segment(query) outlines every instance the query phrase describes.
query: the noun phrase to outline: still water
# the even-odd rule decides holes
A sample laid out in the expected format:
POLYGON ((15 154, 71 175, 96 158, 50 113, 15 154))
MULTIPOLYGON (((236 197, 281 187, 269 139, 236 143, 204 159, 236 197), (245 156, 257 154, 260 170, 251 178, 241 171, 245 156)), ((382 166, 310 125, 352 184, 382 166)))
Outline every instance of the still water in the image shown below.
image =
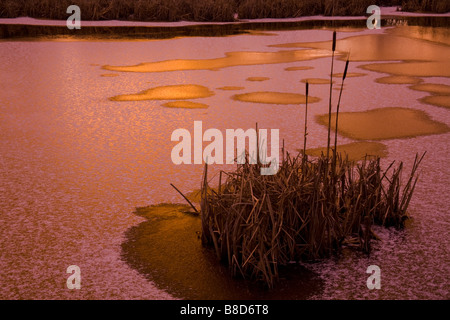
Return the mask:
MULTIPOLYGON (((331 30, 324 29, 275 30, 216 37, 202 36, 147 40, 85 40, 67 41, 63 38, 34 41, 0 41, 0 241, 1 299, 165 299, 180 298, 150 279, 123 258, 122 249, 127 231, 145 220, 133 213, 137 207, 166 202, 183 203, 183 199, 170 187, 171 182, 186 193, 199 188, 203 167, 199 165, 174 165, 171 160, 171 132, 183 127, 192 132, 194 121, 203 121, 203 129, 254 128, 256 121, 260 128, 278 129, 288 151, 293 153, 303 146, 304 105, 300 97, 304 93, 305 79, 312 79, 309 92, 312 97, 308 112, 308 147, 315 148, 326 146, 327 129, 315 119, 328 111, 331 30), (71 265, 79 265, 82 277, 81 290, 68 290, 66 268, 71 265)), ((412 218, 404 231, 377 229, 380 240, 370 256, 347 251, 339 257, 305 266, 316 273, 322 284, 305 298, 316 299, 449 299, 450 243, 449 189, 450 125, 449 97, 450 75, 450 29, 403 25, 379 30, 352 28, 339 30, 334 73, 342 73, 348 52, 351 61, 341 100, 341 111, 349 114, 348 126, 360 124, 358 114, 368 123, 384 125, 384 131, 357 129, 355 135, 341 133, 339 144, 377 140, 387 149, 384 165, 394 160, 401 161, 410 169, 416 153, 428 152, 420 168, 420 178, 409 210, 412 218), (382 289, 370 291, 366 286, 366 268, 373 263, 381 267, 382 289), (364 112, 389 107, 389 118, 366 118, 383 112, 364 112)), ((221 170, 233 170, 233 165, 211 167, 211 176, 221 170)), ((178 235, 169 228, 165 236, 176 240, 178 235)), ((166 248, 162 245, 152 251, 164 256, 166 248)), ((189 257, 172 263, 189 266, 189 257)), ((334 107, 339 91, 333 90, 334 107)), ((337 75, 334 80, 337 88, 341 80, 337 75)))

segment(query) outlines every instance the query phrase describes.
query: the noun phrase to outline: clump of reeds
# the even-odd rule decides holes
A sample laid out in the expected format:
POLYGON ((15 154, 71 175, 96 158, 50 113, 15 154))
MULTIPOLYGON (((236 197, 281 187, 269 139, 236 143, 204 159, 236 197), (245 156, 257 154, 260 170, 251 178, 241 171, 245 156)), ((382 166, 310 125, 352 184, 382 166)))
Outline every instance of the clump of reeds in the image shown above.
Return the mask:
POLYGON ((265 281, 270 288, 278 276, 278 268, 290 262, 323 258, 337 252, 342 245, 357 246, 366 252, 370 252, 370 241, 374 235, 371 228, 373 223, 402 228, 407 216, 407 210, 417 179, 415 173, 423 156, 416 158, 410 177, 405 187, 401 188, 402 163, 394 169, 392 164, 384 171, 380 169, 380 158, 368 158, 361 162, 352 162, 338 154, 327 158, 323 155, 317 159, 311 160, 300 154, 294 157, 286 153, 277 174, 270 176, 260 175, 260 165, 244 163, 238 166, 236 171, 228 173, 222 172, 227 177, 225 183, 220 183, 217 191, 208 187, 206 169, 201 190, 202 239, 204 244, 213 245, 218 258, 229 265, 233 275, 239 275, 265 281), (336 163, 334 171, 330 163, 336 163))
MULTIPOLYGON (((229 264, 232 274, 260 280, 272 287, 279 275, 279 267, 287 265, 290 261, 313 260, 329 256, 338 252, 343 245, 359 248, 365 252, 370 252, 372 239, 376 237, 372 230, 372 224, 402 228, 407 217, 407 211, 417 180, 416 171, 424 156, 417 155, 406 185, 401 187, 403 163, 395 167, 393 162, 383 171, 380 165, 380 157, 366 157, 363 161, 355 162, 337 152, 337 130, 335 135, 333 152, 330 152, 330 122, 328 128, 327 152, 316 159, 309 159, 306 153, 308 94, 309 83, 306 84, 305 132, 303 152, 293 157, 282 148, 282 160, 278 172, 274 175, 260 175, 261 163, 249 164, 248 157, 246 163, 238 165, 236 171, 228 173, 221 171, 217 191, 208 187, 206 164, 201 189, 202 240, 204 244, 213 246, 219 260, 229 264), (227 177, 222 184, 222 174, 227 177)), ((340 94, 336 110, 336 130, 343 86, 349 63, 348 57, 342 77, 340 94)), ((333 32, 332 52, 336 47, 336 32, 333 32)), ((332 106, 330 97, 329 114, 331 119, 332 106)), ((332 78, 330 78, 330 95, 332 88, 332 78)), ((330 77, 334 74, 332 66, 330 77)))

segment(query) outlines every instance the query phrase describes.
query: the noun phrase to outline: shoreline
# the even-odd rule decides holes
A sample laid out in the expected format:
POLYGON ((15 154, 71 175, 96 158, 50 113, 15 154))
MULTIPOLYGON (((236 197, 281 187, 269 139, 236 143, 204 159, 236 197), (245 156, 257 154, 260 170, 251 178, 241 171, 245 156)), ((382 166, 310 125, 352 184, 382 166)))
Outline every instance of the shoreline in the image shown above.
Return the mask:
MULTIPOLYGON (((369 16, 333 16, 316 15, 312 16, 306 16, 294 18, 274 18, 252 19, 243 19, 230 22, 217 22, 211 21, 207 22, 189 21, 165 22, 120 20, 81 20, 81 27, 181 27, 194 26, 217 25, 232 25, 239 24, 262 23, 278 23, 282 22, 291 23, 307 21, 358 20, 366 20, 369 16)), ((66 20, 62 20, 40 19, 28 17, 19 17, 17 18, 0 18, 0 24, 11 25, 53 26, 62 27, 66 26, 66 20)), ((382 19, 389 17, 441 17, 445 17, 450 18, 450 12, 441 14, 435 13, 421 13, 397 11, 397 7, 380 7, 382 19)))

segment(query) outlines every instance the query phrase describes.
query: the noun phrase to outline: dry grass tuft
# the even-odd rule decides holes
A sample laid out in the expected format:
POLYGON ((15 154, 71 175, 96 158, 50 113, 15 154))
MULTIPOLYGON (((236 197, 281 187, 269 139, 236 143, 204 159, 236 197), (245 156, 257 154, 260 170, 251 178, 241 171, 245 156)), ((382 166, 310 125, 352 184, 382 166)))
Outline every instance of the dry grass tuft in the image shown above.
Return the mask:
POLYGON ((423 157, 416 156, 415 162, 406 185, 401 189, 402 162, 395 169, 393 162, 384 172, 380 167, 380 158, 368 158, 361 162, 353 162, 333 152, 330 159, 323 155, 314 160, 300 154, 296 157, 286 154, 276 175, 268 176, 260 175, 260 165, 240 164, 235 172, 228 173, 220 172, 226 176, 226 181, 216 191, 208 187, 206 166, 201 192, 202 239, 204 244, 213 246, 218 258, 229 265, 233 276, 241 275, 246 278, 261 280, 271 287, 275 284, 280 266, 285 266, 291 261, 311 260, 327 257, 336 252, 344 245, 357 247, 366 252, 370 251, 370 240, 375 237, 370 226, 377 224, 402 228, 407 218, 407 209, 417 181, 416 170, 423 157))

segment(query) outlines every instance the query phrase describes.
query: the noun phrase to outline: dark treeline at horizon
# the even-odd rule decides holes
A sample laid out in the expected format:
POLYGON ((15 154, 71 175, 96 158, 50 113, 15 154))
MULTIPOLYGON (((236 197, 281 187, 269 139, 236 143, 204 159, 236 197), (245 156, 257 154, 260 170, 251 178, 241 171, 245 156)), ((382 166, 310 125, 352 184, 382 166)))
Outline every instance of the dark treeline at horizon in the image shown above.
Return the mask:
POLYGON ((445 13, 450 11, 450 1, 446 0, 381 0, 377 1, 369 0, 200 0, 139 0, 135 1, 125 0, 2 0, 0 4, 0 18, 12 18, 25 16, 46 19, 67 19, 68 15, 65 10, 71 5, 78 5, 81 10, 83 20, 122 20, 145 21, 233 21, 237 16, 241 19, 274 18, 289 18, 316 15, 336 16, 349 15, 365 15, 368 6, 374 4, 381 6, 398 6, 407 11, 445 13))
MULTIPOLYGON (((212 37, 236 35, 248 33, 252 30, 264 32, 269 31, 315 29, 349 27, 353 27, 357 28, 366 26, 366 20, 307 20, 294 22, 290 21, 264 22, 249 22, 234 24, 206 24, 186 26, 158 27, 159 26, 147 27, 130 27, 120 26, 98 27, 84 26, 75 33, 65 26, 55 26, 11 24, 0 24, 0 39, 19 40, 53 39, 70 37, 73 39, 96 40, 113 39, 171 39, 177 37, 212 37)), ((382 26, 394 26, 405 22, 410 26, 420 26, 450 28, 450 19, 443 17, 425 17, 403 17, 392 19, 387 18, 382 20, 382 26)))

